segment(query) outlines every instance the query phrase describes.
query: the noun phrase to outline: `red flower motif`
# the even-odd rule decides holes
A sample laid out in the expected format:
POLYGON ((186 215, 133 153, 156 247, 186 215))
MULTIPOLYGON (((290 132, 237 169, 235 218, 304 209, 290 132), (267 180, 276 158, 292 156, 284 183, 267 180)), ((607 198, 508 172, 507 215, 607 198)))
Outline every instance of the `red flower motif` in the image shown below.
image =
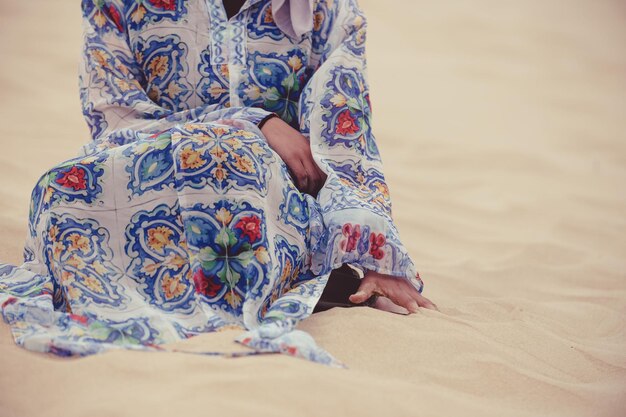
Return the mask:
POLYGON ((347 135, 356 133, 359 129, 355 119, 351 114, 350 110, 346 109, 339 114, 338 119, 338 123, 336 127, 336 132, 341 135, 347 135))
POLYGON ((205 275, 203 270, 199 267, 194 274, 193 277, 196 292, 209 297, 215 297, 221 288, 221 286, 205 275))
POLYGON ((12 304, 16 303, 19 300, 15 297, 8 297, 6 301, 2 303, 1 308, 3 309, 12 304))
POLYGON ((110 5, 107 10, 110 17, 113 22, 119 31, 123 33, 124 29, 121 22, 121 17, 119 12, 115 6, 111 5, 110 5))
POLYGON ((347 238, 340 243, 341 247, 345 252, 349 252, 353 251, 356 247, 358 241, 361 236, 361 229, 359 224, 353 226, 350 222, 343 225, 342 230, 343 235, 347 238))
POLYGON ((379 260, 383 258, 385 254, 382 248, 386 242, 386 237, 382 234, 370 233, 370 247, 369 252, 375 259, 379 260))
POLYGON ((247 237, 251 243, 261 238, 260 225, 260 221, 259 217, 252 215, 240 219, 235 226, 236 229, 240 229, 243 235, 247 237))
POLYGON ((55 182, 65 187, 71 188, 75 191, 84 189, 86 188, 85 171, 84 169, 74 166, 68 171, 61 174, 63 175, 55 180, 55 182))
POLYGON ((176 0, 149 0, 152 5, 159 8, 172 11, 176 9, 176 0))
POLYGON ((295 346, 285 345, 283 344, 281 347, 283 351, 284 352, 288 354, 288 355, 295 356, 298 354, 298 351, 296 347, 295 346))
POLYGON ((88 323, 88 319, 86 316, 74 314, 69 314, 69 317, 72 321, 80 323, 84 325, 85 325, 88 323))

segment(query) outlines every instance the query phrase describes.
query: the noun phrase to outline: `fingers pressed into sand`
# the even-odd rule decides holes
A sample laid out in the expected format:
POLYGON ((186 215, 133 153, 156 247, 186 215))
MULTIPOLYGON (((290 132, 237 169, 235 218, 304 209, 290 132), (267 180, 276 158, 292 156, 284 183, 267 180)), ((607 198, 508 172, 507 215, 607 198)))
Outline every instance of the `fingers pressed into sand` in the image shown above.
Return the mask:
POLYGON ((406 315, 410 314, 408 310, 403 307, 399 306, 386 297, 380 296, 375 300, 373 307, 376 309, 397 314, 406 315))
POLYGON ((387 291, 383 294, 396 304, 407 309, 411 313, 417 313, 419 307, 417 302, 411 295, 404 291, 402 287, 394 285, 387 291))
POLYGON ((427 298, 418 293, 415 297, 415 301, 416 300, 418 305, 421 307, 432 310, 439 311, 436 305, 431 301, 427 298))
POLYGON ((359 304, 366 301, 375 294, 376 287, 371 280, 366 279, 362 279, 357 292, 349 296, 349 301, 355 304, 359 304))

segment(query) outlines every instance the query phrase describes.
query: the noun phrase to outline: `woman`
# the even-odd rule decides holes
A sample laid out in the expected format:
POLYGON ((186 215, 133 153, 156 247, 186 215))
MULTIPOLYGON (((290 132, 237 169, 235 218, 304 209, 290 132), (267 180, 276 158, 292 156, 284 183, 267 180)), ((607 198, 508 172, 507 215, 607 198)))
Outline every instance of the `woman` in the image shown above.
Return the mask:
POLYGON ((82 0, 85 36, 80 82, 83 110, 93 137, 83 155, 48 170, 33 191, 29 234, 23 267, 0 266, 3 315, 11 325, 17 343, 33 350, 70 354, 87 354, 116 347, 146 349, 232 324, 249 330, 237 340, 259 351, 283 352, 330 364, 338 363, 294 325, 312 313, 332 270, 346 263, 365 272, 360 287, 349 299, 357 305, 381 294, 377 307, 415 312, 418 307, 436 308, 421 294, 422 284, 393 223, 380 157, 370 126, 370 104, 365 72, 365 20, 355 0, 255 0, 222 2, 218 0, 82 0))

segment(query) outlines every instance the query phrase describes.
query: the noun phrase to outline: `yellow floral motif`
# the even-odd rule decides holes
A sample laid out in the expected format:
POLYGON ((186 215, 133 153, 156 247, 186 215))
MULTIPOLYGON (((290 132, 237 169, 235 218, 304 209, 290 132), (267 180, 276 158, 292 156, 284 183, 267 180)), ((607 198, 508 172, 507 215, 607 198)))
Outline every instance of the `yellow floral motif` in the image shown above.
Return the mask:
POLYGON ((215 217, 219 221, 225 226, 229 224, 231 221, 233 216, 229 210, 223 207, 217 212, 217 213, 215 217))
POLYGON ((228 175, 227 171, 220 165, 213 169, 212 174, 216 180, 217 179, 221 183, 228 175))
POLYGON ((66 249, 62 242, 56 241, 52 244, 53 257, 55 260, 59 260, 60 258, 61 253, 66 249))
POLYGON ((187 147, 182 150, 180 154, 181 166, 184 169, 196 169, 204 165, 206 161, 201 157, 201 152, 194 150, 190 147, 187 147))
POLYGON ((356 176, 357 183, 358 182, 362 184, 365 182, 365 178, 363 174, 360 171, 356 176))
POLYGON ((353 184, 348 180, 344 178, 340 178, 340 182, 344 185, 348 186, 352 186, 353 184))
POLYGON ((49 238, 52 240, 56 239, 57 236, 59 232, 59 230, 58 226, 54 225, 52 226, 51 226, 48 232, 49 238))
POLYGON ((246 138, 252 138, 256 137, 256 134, 252 132, 245 130, 238 130, 232 134, 246 138))
POLYGON ((372 199, 372 202, 381 206, 381 207, 385 207, 387 204, 387 203, 383 197, 379 195, 372 199))
POLYGON ((154 250, 162 250, 166 246, 171 244, 171 240, 170 238, 173 233, 172 230, 164 226, 160 226, 148 230, 148 245, 154 250))
POLYGON ((217 82, 214 82, 210 85, 209 90, 210 93, 213 98, 217 98, 228 91, 227 89, 217 82))
POLYGON ((180 282, 182 277, 172 277, 168 274, 163 275, 163 280, 161 286, 167 300, 170 300, 179 296, 183 294, 187 288, 185 284, 180 282))
POLYGON ((169 83, 167 88, 165 92, 170 98, 174 98, 180 94, 182 90, 180 86, 175 82, 173 81, 169 83))
POLYGON ((230 138, 229 138, 224 141, 225 143, 233 148, 233 150, 237 150, 242 148, 243 147, 243 143, 237 138, 232 137, 230 138))
POLYGON ((291 277, 292 271, 292 265, 291 260, 287 259, 283 270, 281 274, 280 281, 280 283, 284 283, 288 281, 291 277))
POLYGON ((103 13, 100 11, 99 11, 95 14, 94 19, 94 23, 100 28, 102 28, 105 24, 106 26, 106 20, 107 20, 103 13))
POLYGON ((256 259, 262 264, 267 264, 270 260, 269 254, 265 247, 260 247, 256 249, 254 254, 255 254, 256 259))
POLYGON ((238 330, 242 331, 246 329, 245 328, 239 325, 233 324, 227 324, 217 329, 216 331, 219 332, 227 331, 232 330, 238 330))
POLYGON ((86 265, 82 258, 78 257, 78 256, 74 254, 66 261, 67 265, 68 265, 80 270, 81 269, 85 269, 86 265))
POLYGON ((45 192, 44 197, 43 199, 45 203, 48 203, 54 193, 54 189, 51 187, 47 187, 46 191, 45 192))
MULTIPOLYGON (((210 141, 214 140, 214 138, 203 133, 196 133, 191 136, 191 140, 192 139, 194 143, 200 144, 204 144, 210 141)), ((200 125, 195 124, 193 125, 187 125, 186 124, 185 129, 192 130, 201 128, 205 127, 200 125)), ((177 136, 175 136, 177 141, 183 139, 182 135, 178 134, 174 134, 177 136)))
POLYGON ((91 157, 87 157, 81 160, 80 163, 86 165, 91 164, 97 160, 98 158, 94 156, 89 156, 91 157))
POLYGON ((80 250, 84 253, 88 253, 90 249, 90 242, 88 238, 84 236, 80 235, 76 233, 73 233, 67 237, 70 243, 70 250, 80 250))
POLYGON ((100 281, 94 277, 90 276, 83 276, 83 282, 86 287, 95 292, 100 293, 104 293, 104 290, 100 281))
POLYGON ((253 143, 250 148, 253 153, 253 154, 258 155, 265 153, 265 151, 263 147, 259 144, 257 143, 253 143))
POLYGON ((115 58, 114 57, 113 63, 116 69, 118 69, 122 74, 126 76, 130 74, 130 72, 128 69, 119 59, 115 58))
POLYGON ((363 17, 359 15, 358 15, 354 18, 353 25, 354 23, 354 27, 359 28, 363 25, 364 21, 363 17))
POLYGON ((66 291, 67 297, 71 300, 73 300, 77 299, 81 297, 83 293, 79 288, 72 286, 67 286, 66 291))
POLYGON ((273 16, 272 12, 271 7, 268 7, 264 15, 264 23, 269 23, 267 24, 274 22, 273 16))
POLYGON ((220 72, 223 77, 227 79, 229 78, 229 69, 228 65, 224 64, 221 64, 219 70, 220 72))
POLYGON ((242 172, 247 173, 256 173, 256 169, 255 169, 253 161, 247 156, 241 156, 237 154, 233 154, 233 155, 236 160, 236 161, 234 165, 236 168, 242 172))
POLYGON ((345 96, 339 93, 336 93, 330 100, 332 104, 336 107, 342 107, 346 104, 346 100, 345 96))
POLYGON ((67 271, 62 271, 61 274, 61 283, 64 285, 68 285, 74 282, 75 280, 75 274, 72 273, 67 271))
POLYGON ((228 303, 231 307, 235 308, 241 304, 241 297, 236 293, 232 290, 230 292, 226 293, 225 298, 228 303))
POLYGON ((302 63, 301 59, 297 56, 293 56, 288 59, 287 64, 294 70, 292 71, 297 71, 302 67, 302 63))
POLYGON ((115 83, 123 93, 131 89, 131 84, 126 81, 127 80, 121 79, 117 79, 116 78, 115 83))
POLYGON ((96 73, 98 78, 104 78, 106 77, 106 73, 102 67, 96 67, 96 73))
POLYGON ((245 89, 246 94, 250 99, 255 100, 259 98, 261 96, 261 92, 259 87, 257 86, 251 86, 245 89))
POLYGON ((223 162, 226 161, 227 157, 227 153, 223 150, 221 146, 218 145, 211 149, 209 153, 212 155, 215 160, 219 162, 223 162))
POLYGON ((158 56, 153 59, 149 63, 148 67, 150 71, 150 75, 151 79, 158 77, 163 77, 167 73, 169 66, 169 56, 158 56))
POLYGON ((220 137, 227 133, 228 133, 228 129, 223 127, 212 127, 211 130, 217 137, 220 137))
POLYGON ((177 254, 170 254, 165 260, 164 262, 167 266, 170 269, 174 270, 178 270, 180 269, 188 263, 187 259, 177 254))
POLYGON ((92 58, 94 62, 97 62, 99 66, 104 68, 108 68, 109 66, 107 58, 108 58, 107 53, 102 50, 98 49, 95 49, 90 52, 92 58))
POLYGON ((131 15, 131 20, 135 23, 137 24, 141 22, 145 16, 146 10, 143 6, 144 5, 139 5, 139 6, 131 15))
POLYGON ((387 185, 378 181, 374 183, 374 185, 377 189, 383 196, 388 198, 389 196, 389 190, 387 185))
POLYGON ((161 265, 161 263, 155 263, 153 260, 149 259, 145 259, 143 266, 141 270, 144 273, 148 274, 149 276, 153 276, 161 265))
POLYGON ((107 270, 102 264, 100 261, 96 260, 97 261, 94 261, 92 265, 97 274, 104 275, 107 271, 107 270))

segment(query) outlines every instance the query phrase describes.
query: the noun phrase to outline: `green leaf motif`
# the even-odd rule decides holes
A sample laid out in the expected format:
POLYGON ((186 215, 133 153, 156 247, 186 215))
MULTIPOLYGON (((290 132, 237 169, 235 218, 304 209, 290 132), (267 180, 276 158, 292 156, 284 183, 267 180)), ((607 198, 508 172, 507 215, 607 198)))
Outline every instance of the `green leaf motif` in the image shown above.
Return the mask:
POLYGON ((224 263, 224 268, 218 271, 217 274, 220 279, 220 281, 228 285, 229 289, 234 288, 242 276, 230 267, 228 260, 224 263))
POLYGON ((268 89, 263 93, 263 97, 265 101, 277 101, 281 99, 281 97, 276 87, 272 87, 268 89))
POLYGON ((246 267, 253 261, 254 257, 254 253, 251 249, 247 251, 243 252, 236 256, 236 258, 243 267, 246 267))
POLYGON ((352 110, 362 110, 362 107, 360 102, 354 98, 349 98, 346 103, 348 107, 352 110))
POLYGON ((216 237, 215 243, 225 248, 231 247, 237 243, 237 240, 234 234, 230 229, 226 228, 222 228, 216 237))
POLYGON ((204 270, 211 270, 215 266, 218 256, 216 252, 210 247, 205 247, 200 250, 198 254, 198 259, 201 265, 204 270))

